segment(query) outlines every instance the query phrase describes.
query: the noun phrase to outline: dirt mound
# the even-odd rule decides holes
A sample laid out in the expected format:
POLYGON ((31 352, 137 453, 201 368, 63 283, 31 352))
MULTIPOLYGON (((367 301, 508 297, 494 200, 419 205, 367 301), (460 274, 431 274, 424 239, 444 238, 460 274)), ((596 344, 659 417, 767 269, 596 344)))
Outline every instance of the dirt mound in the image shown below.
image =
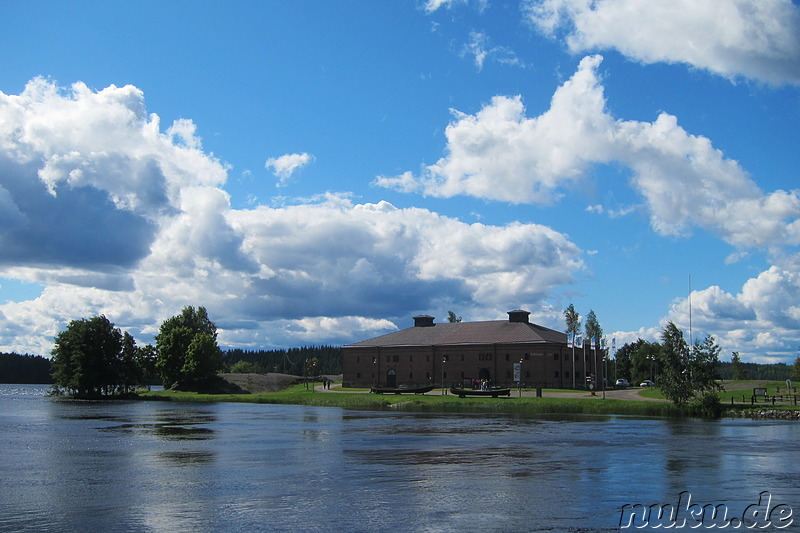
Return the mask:
POLYGON ((218 374, 219 377, 231 386, 230 393, 247 393, 256 394, 274 392, 282 390, 292 385, 302 382, 302 378, 298 376, 274 373, 264 374, 253 374, 218 374))

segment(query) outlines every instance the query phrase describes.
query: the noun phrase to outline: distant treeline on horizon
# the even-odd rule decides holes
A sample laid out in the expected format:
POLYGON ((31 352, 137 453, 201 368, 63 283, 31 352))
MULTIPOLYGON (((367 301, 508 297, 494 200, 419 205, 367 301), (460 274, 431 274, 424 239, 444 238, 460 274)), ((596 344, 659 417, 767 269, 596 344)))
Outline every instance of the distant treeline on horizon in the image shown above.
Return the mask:
MULTIPOLYGON (((325 346, 272 350, 252 350, 232 349, 224 351, 222 356, 224 371, 228 372, 235 363, 242 361, 253 364, 262 373, 282 373, 303 376, 305 361, 316 358, 318 362, 316 371, 317 375, 338 375, 342 373, 342 356, 340 347, 325 346)), ((38 355, 21 355, 14 353, 0 353, 0 383, 11 384, 53 384, 49 359, 38 355)), ((791 367, 784 363, 767 364, 749 363, 741 363, 742 379, 757 380, 782 381, 790 377, 791 367)), ((720 379, 727 380, 732 379, 732 363, 720 361, 718 369, 720 379)))
MULTIPOLYGON (((767 364, 749 363, 741 362, 741 372, 743 380, 754 380, 783 381, 789 378, 793 367, 784 363, 767 364)), ((720 361, 718 369, 719 378, 723 380, 731 380, 733 375, 733 364, 730 362, 724 362, 720 361)))
POLYGON ((0 353, 0 383, 11 384, 52 384, 54 381, 51 375, 51 367, 49 359, 38 355, 21 355, 14 353, 0 353))
POLYGON ((316 375, 338 375, 342 373, 342 353, 340 347, 328 346, 311 346, 298 348, 270 350, 253 350, 231 349, 223 352, 223 363, 226 371, 230 371, 231 367, 237 362, 242 361, 256 365, 261 373, 282 373, 303 376, 305 361, 317 358, 316 375))

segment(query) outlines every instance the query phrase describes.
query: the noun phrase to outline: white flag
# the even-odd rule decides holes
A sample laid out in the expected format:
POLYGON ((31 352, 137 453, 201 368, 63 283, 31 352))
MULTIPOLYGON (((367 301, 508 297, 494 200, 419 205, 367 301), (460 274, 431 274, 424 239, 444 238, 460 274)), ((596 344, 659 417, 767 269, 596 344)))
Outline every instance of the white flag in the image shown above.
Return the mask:
POLYGON ((573 348, 574 346, 574 334, 573 332, 569 332, 567 338, 567 347, 569 348, 573 348))

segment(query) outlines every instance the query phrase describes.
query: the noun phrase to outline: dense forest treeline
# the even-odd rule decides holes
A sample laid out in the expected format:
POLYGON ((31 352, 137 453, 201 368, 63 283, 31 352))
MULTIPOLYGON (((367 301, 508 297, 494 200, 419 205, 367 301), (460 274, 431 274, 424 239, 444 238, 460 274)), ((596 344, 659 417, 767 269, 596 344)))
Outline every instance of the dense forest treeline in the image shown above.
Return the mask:
MULTIPOLYGON (((237 349, 233 349, 223 352, 223 363, 226 372, 230 372, 236 363, 243 362, 253 365, 250 369, 257 373, 282 373, 303 376, 305 361, 317 359, 316 375, 338 375, 342 373, 342 355, 340 347, 326 346, 315 346, 265 351, 265 350, 252 351, 237 349)), ((241 364, 236 368, 242 368, 241 364)))
POLYGON ((15 384, 53 384, 53 379, 51 373, 51 365, 50 360, 44 357, 35 355, 21 355, 14 353, 0 353, 0 383, 15 384))
MULTIPOLYGON (((793 367, 784 363, 768 364, 763 364, 740 362, 741 375, 741 379, 746 380, 757 380, 782 381, 792 377, 793 367)), ((718 365, 719 377, 724 380, 729 380, 733 379, 733 363, 720 361, 718 365)))

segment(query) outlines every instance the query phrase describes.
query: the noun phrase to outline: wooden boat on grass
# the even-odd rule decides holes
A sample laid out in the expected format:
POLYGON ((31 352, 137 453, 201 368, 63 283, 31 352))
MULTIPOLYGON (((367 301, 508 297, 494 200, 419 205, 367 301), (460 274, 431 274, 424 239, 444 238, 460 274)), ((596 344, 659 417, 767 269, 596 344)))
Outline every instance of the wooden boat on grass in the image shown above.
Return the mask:
POLYGON ((491 388, 486 390, 476 389, 468 389, 453 387, 450 388, 451 394, 459 396, 460 399, 469 396, 490 397, 511 396, 511 388, 491 388))
POLYGON ((417 387, 397 387, 393 388, 387 387, 372 387, 370 391, 371 393, 380 394, 424 394, 433 390, 434 386, 417 387))

